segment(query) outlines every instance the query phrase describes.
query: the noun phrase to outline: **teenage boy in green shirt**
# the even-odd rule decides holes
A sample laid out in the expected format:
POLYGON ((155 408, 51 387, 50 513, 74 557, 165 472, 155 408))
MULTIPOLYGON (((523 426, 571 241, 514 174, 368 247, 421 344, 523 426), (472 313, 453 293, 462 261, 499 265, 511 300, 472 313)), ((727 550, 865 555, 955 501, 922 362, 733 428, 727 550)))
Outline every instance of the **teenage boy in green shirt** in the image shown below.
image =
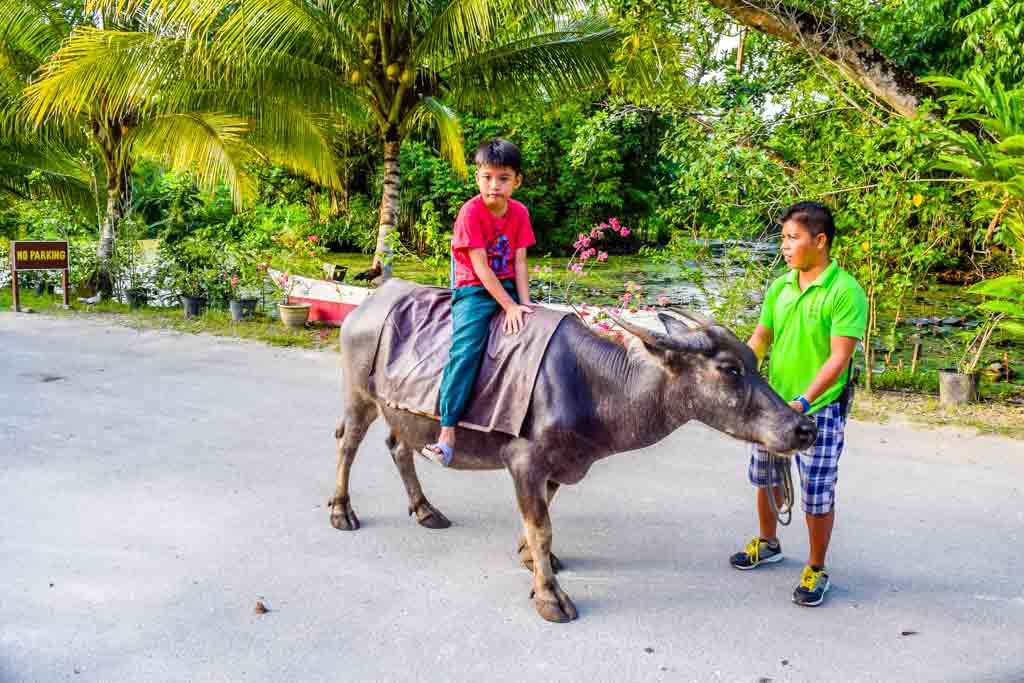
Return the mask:
MULTIPOLYGON (((865 332, 868 311, 866 295, 858 283, 831 258, 830 249, 835 233, 833 216, 826 206, 812 202, 801 202, 787 209, 782 218, 782 254, 791 271, 773 282, 765 296, 759 323, 748 344, 761 360, 771 347, 768 377, 770 385, 785 398, 792 398, 790 405, 796 411, 814 416, 819 434, 813 448, 795 455, 801 482, 801 496, 809 537, 810 555, 792 599, 800 606, 820 606, 830 585, 825 560, 834 522, 835 488, 838 476, 838 461, 843 449, 848 401, 842 400, 855 347, 865 332)), ((729 558, 733 568, 747 570, 783 559, 777 535, 777 520, 769 499, 769 488, 778 496, 778 479, 768 466, 768 454, 761 446, 753 445, 748 477, 757 488, 758 535, 741 551, 729 558)))

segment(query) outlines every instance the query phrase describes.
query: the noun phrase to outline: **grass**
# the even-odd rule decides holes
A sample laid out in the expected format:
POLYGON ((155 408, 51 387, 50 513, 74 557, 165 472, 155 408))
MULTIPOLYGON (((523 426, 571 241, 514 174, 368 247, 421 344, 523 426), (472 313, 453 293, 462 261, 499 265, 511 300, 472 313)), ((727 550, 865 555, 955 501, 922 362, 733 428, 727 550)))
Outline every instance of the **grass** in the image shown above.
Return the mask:
POLYGON ((978 403, 954 407, 940 406, 937 397, 899 392, 876 391, 872 393, 859 392, 855 399, 852 418, 885 424, 898 417, 918 426, 940 427, 951 426, 975 429, 980 434, 995 434, 1017 439, 1024 439, 1024 405, 1017 403, 1013 404, 998 400, 984 400, 978 403))
MULTIPOLYGON (((75 302, 70 310, 63 310, 60 296, 38 296, 31 292, 23 292, 19 295, 22 310, 29 308, 36 312, 60 316, 86 316, 137 329, 154 330, 167 330, 195 334, 204 333, 218 336, 259 341, 278 347, 293 347, 320 350, 338 350, 338 328, 318 323, 311 323, 301 330, 287 328, 277 319, 263 313, 243 322, 234 322, 228 311, 208 309, 203 315, 195 318, 186 318, 180 307, 147 307, 131 310, 128 305, 110 301, 89 305, 75 302)), ((11 310, 12 298, 9 289, 0 293, 0 310, 11 310)))

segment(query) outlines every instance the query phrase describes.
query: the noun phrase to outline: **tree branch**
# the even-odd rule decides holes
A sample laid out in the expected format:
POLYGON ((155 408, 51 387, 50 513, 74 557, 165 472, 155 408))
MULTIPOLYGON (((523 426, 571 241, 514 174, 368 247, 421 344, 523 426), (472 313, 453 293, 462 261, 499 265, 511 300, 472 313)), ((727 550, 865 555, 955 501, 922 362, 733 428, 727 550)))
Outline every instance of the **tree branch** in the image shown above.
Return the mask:
POLYGON ((904 117, 914 118, 923 99, 932 93, 931 89, 917 81, 913 74, 903 69, 866 41, 844 30, 832 19, 822 18, 774 0, 706 0, 711 4, 724 11, 740 24, 777 38, 810 54, 820 56, 835 64, 843 74, 883 101, 904 117))

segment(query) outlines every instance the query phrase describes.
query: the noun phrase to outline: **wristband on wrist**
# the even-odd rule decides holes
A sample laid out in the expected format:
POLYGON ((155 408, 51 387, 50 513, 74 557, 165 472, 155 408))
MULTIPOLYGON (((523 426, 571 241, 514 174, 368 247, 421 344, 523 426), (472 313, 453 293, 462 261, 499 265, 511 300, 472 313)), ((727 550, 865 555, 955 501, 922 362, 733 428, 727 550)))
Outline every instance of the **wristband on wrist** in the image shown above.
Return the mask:
POLYGON ((807 413, 810 409, 811 405, 809 401, 802 395, 800 395, 793 400, 800 402, 803 408, 803 413, 807 413))

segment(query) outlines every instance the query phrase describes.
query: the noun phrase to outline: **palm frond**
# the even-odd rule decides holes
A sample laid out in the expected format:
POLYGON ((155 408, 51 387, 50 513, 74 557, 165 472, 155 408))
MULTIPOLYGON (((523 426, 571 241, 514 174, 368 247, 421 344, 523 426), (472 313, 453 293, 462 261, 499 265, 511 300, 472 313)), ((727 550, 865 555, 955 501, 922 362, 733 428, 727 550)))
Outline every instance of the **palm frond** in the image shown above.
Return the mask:
POLYGON ((299 173, 318 185, 336 189, 343 189, 338 172, 338 161, 333 152, 330 117, 318 116, 284 98, 263 99, 258 102, 254 112, 255 127, 248 140, 272 161, 283 165, 299 173))
POLYGON ((457 104, 488 104, 505 99, 533 95, 547 95, 584 90, 607 81, 615 48, 621 40, 621 33, 598 21, 586 21, 572 24, 561 29, 511 42, 452 65, 441 73, 457 104))
POLYGON ((414 63, 427 65, 438 71, 442 65, 465 60, 481 53, 493 46, 500 35, 509 31, 512 26, 521 34, 534 33, 540 22, 549 21, 551 17, 571 15, 579 11, 579 3, 571 0, 452 0, 446 3, 432 3, 441 10, 435 12, 418 43, 412 57, 414 63))
POLYGON ((37 0, 22 0, 18 2, 10 2, 0 3, 0 54, 11 67, 25 76, 31 74, 46 57, 57 49, 72 29, 58 12, 53 12, 51 6, 37 0))
POLYGON ((106 115, 115 116, 152 109, 158 101, 158 95, 166 97, 166 91, 188 88, 188 83, 174 77, 187 73, 182 67, 184 54, 182 43, 145 33, 104 31, 89 27, 79 27, 62 48, 50 58, 42 68, 42 77, 25 90, 32 119, 37 125, 50 115, 66 120, 100 104, 106 115))
POLYGON ((254 195, 254 183, 244 172, 244 165, 258 160, 260 156, 246 140, 251 125, 247 120, 235 115, 211 113, 160 114, 142 125, 132 134, 130 142, 135 155, 163 159, 173 170, 193 172, 200 186, 212 192, 222 180, 230 189, 235 206, 239 207, 254 195))
POLYGON ((438 133, 441 155, 448 160, 459 175, 464 178, 468 177, 463 134, 458 114, 441 101, 432 97, 425 97, 410 111, 401 127, 403 136, 418 128, 430 125, 438 133))
POLYGON ((94 218, 97 208, 95 195, 86 163, 72 155, 67 149, 38 141, 13 143, 9 141, 0 144, 0 193, 12 198, 27 199, 50 197, 70 208, 80 208, 89 218, 94 218))

